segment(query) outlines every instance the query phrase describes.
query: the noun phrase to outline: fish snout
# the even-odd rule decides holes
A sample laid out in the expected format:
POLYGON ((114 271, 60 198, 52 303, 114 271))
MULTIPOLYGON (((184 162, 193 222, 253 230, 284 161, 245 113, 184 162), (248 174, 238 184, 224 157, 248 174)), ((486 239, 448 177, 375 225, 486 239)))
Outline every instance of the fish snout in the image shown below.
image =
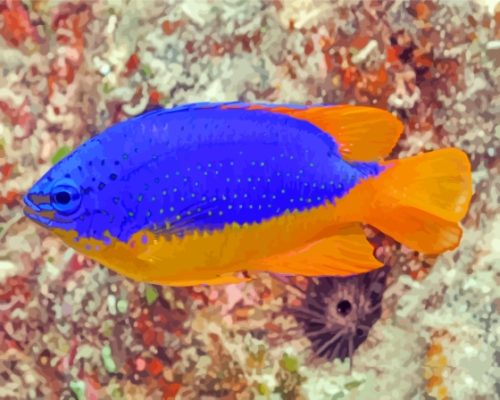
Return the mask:
POLYGON ((54 218, 54 211, 51 206, 50 201, 50 195, 42 195, 38 194, 28 193, 23 198, 24 205, 23 212, 25 216, 36 222, 41 224, 45 224, 49 221, 54 218))
MULTIPOLYGON (((37 212, 41 211, 41 209, 38 205, 33 202, 32 197, 33 195, 29 193, 23 197, 23 201, 25 206, 25 208, 28 208, 33 211, 37 212)), ((26 209, 25 211, 26 214, 26 209)))

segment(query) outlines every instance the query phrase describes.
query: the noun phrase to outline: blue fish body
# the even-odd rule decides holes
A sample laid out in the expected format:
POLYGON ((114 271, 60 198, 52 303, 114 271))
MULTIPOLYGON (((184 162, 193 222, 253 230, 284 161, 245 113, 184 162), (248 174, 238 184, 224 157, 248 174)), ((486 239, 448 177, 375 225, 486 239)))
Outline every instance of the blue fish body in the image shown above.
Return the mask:
POLYGON ((56 211, 50 220, 39 217, 44 224, 54 228, 76 231, 79 237, 109 241, 108 235, 126 243, 134 233, 145 230, 161 234, 181 236, 193 231, 212 232, 223 229, 228 224, 258 224, 291 212, 301 212, 319 207, 342 198, 364 178, 377 175, 384 169, 376 162, 347 162, 342 157, 335 139, 311 123, 265 109, 249 110, 245 104, 233 103, 228 107, 224 104, 201 103, 168 109, 159 109, 114 125, 83 144, 46 174, 32 189, 26 198, 26 203, 40 209, 51 208, 45 203, 33 204, 30 194, 55 193, 61 184, 75 187, 82 195, 76 211, 70 214, 56 211))
POLYGON ((455 248, 462 237, 459 222, 466 214, 472 193, 471 168, 467 156, 458 149, 445 149, 404 159, 385 161, 403 130, 401 122, 389 112, 365 106, 303 106, 233 103, 200 103, 153 111, 112 126, 82 145, 50 169, 30 190, 24 199, 26 216, 49 229, 77 251, 135 280, 178 286, 231 283, 247 280, 237 273, 262 271, 312 276, 360 274, 381 266, 359 223, 368 223, 418 251, 434 254, 455 248))

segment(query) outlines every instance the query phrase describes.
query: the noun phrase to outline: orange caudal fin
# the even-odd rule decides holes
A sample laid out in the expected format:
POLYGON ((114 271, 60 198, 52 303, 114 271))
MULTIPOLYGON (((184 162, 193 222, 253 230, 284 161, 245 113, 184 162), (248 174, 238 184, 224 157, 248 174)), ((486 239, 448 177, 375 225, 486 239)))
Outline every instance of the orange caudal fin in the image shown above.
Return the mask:
POLYGON ((405 159, 383 162, 387 169, 377 177, 366 181, 354 195, 359 197, 368 196, 370 206, 365 208, 364 221, 374 226, 403 244, 418 251, 433 254, 456 248, 459 244, 462 232, 459 222, 467 212, 472 194, 471 166, 466 154, 461 150, 450 148, 419 155, 405 159))

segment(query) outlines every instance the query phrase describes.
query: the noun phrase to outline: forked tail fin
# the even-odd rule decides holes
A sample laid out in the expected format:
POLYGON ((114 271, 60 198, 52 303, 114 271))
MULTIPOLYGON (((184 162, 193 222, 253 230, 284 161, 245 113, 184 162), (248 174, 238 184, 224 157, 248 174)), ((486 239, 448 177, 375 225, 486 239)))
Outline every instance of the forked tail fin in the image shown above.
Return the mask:
POLYGON ((419 155, 405 159, 388 161, 382 163, 388 168, 375 178, 366 180, 353 191, 353 201, 359 201, 362 197, 368 206, 363 207, 362 221, 374 226, 403 244, 413 249, 425 253, 435 254, 458 247, 462 233, 459 222, 467 213, 472 194, 471 166, 466 154, 461 150, 450 148, 419 155))

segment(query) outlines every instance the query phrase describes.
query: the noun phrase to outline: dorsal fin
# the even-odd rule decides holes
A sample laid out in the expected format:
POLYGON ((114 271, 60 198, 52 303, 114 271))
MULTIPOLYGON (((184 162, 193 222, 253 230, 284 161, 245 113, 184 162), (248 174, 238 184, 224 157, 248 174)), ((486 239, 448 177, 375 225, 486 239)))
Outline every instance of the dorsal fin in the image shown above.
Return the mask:
POLYGON ((389 112, 372 107, 348 105, 316 105, 310 106, 271 104, 240 104, 224 104, 221 108, 246 108, 250 110, 263 110, 288 115, 295 118, 307 121, 334 137, 339 146, 340 152, 343 158, 349 161, 377 161, 388 156, 403 131, 403 126, 400 120, 389 112))
POLYGON ((156 109, 145 113, 135 118, 145 118, 154 116, 159 114, 210 108, 259 110, 288 115, 294 118, 307 121, 332 136, 338 144, 340 152, 343 158, 349 161, 378 161, 388 156, 403 131, 403 126, 400 120, 389 112, 378 108, 364 106, 346 105, 314 105, 250 103, 234 101, 236 102, 205 102, 185 104, 168 109, 156 109))

